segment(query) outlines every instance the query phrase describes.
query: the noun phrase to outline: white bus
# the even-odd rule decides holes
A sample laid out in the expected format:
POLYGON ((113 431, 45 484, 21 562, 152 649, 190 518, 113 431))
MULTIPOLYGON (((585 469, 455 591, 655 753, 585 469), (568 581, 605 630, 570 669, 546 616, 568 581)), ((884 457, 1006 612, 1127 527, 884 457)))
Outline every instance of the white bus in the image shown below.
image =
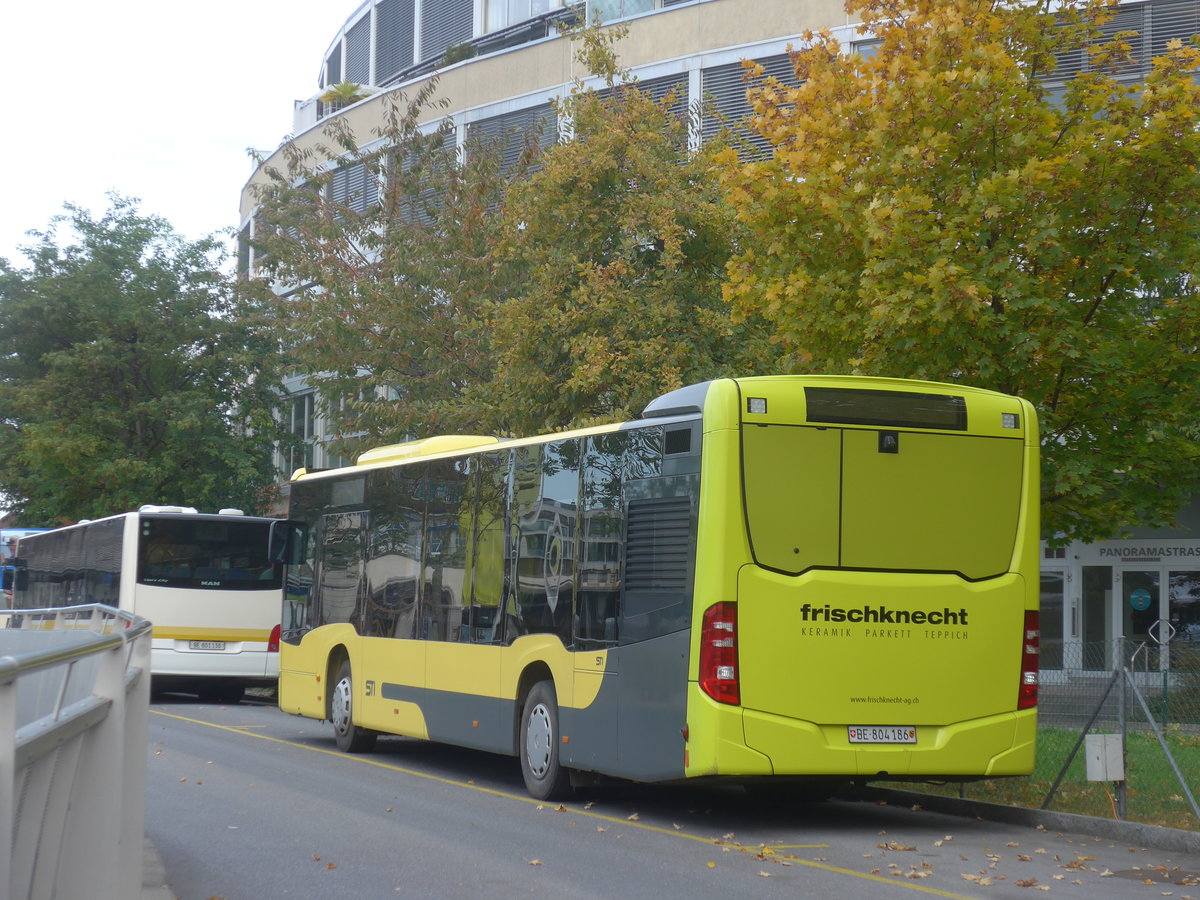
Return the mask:
POLYGON ((136 614, 153 622, 152 679, 155 691, 183 690, 199 694, 203 700, 232 703, 240 700, 246 687, 274 685, 278 675, 279 620, 282 585, 282 552, 290 525, 282 520, 244 516, 240 510, 222 510, 216 514, 202 514, 189 507, 145 506, 138 510, 23 537, 14 564, 14 608, 31 609, 100 603, 136 614))

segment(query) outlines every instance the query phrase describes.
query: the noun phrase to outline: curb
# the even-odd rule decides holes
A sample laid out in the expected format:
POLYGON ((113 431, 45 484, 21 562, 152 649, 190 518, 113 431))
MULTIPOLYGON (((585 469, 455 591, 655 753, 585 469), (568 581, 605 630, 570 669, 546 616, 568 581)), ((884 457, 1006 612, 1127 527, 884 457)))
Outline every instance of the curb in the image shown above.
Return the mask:
POLYGON ((1161 826, 1047 810, 1008 806, 981 801, 956 798, 888 788, 864 787, 842 795, 846 799, 867 802, 883 802, 890 805, 912 807, 958 816, 1092 836, 1169 852, 1200 853, 1200 833, 1161 826))
POLYGON ((140 900, 176 900, 175 896, 168 886, 164 864, 156 848, 148 839, 144 839, 143 854, 142 885, 140 900))

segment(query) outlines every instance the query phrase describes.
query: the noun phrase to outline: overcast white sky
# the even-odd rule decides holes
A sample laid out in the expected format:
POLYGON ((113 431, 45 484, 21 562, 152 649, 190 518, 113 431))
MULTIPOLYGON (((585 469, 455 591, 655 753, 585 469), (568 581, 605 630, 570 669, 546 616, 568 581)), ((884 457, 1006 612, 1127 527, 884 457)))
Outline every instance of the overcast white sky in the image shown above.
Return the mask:
POLYGON ((26 262, 17 247, 30 243, 25 231, 44 228, 68 201, 102 215, 109 189, 141 200, 140 211, 164 216, 179 233, 190 239, 237 225, 239 194, 253 167, 245 148, 274 149, 291 130, 294 101, 315 95, 322 54, 359 0, 0 0, 0 30, 6 74, 0 165, 4 186, 0 196, 0 256, 19 266, 26 262))

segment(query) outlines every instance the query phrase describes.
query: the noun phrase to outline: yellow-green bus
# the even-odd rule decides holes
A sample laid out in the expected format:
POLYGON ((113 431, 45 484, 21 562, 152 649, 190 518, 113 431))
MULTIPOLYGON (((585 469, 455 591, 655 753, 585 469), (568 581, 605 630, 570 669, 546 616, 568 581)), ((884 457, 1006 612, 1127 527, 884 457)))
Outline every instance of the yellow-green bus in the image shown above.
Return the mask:
POLYGON ((290 516, 306 534, 284 597, 278 705, 286 712, 332 721, 338 746, 353 753, 370 750, 379 734, 403 735, 518 756, 529 793, 550 800, 598 774, 652 783, 713 776, 759 785, 781 779, 824 787, 852 780, 958 780, 1030 773, 1035 756, 1038 642, 1038 440, 1034 409, 1022 399, 958 385, 863 377, 774 376, 716 380, 673 391, 651 401, 638 421, 516 440, 451 435, 371 450, 345 469, 296 472, 290 487, 290 516))

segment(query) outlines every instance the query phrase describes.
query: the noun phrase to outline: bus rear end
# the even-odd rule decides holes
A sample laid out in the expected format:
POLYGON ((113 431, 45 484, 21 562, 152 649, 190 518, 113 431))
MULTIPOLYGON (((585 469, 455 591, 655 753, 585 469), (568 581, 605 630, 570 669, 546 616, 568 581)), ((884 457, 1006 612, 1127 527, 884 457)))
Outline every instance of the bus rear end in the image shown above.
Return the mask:
POLYGON ((688 775, 810 775, 866 779, 974 778, 1031 772, 1036 738, 1038 473, 1036 421, 1031 405, 1017 398, 956 386, 882 379, 796 377, 715 381, 706 396, 703 475, 688 725, 688 775))
POLYGON ((202 696, 228 701, 239 699, 245 687, 275 685, 278 675, 279 615, 283 569, 270 558, 269 545, 274 520, 248 517, 227 509, 218 515, 198 514, 190 508, 144 507, 137 520, 135 611, 153 622, 152 669, 157 689, 198 690, 202 696))

